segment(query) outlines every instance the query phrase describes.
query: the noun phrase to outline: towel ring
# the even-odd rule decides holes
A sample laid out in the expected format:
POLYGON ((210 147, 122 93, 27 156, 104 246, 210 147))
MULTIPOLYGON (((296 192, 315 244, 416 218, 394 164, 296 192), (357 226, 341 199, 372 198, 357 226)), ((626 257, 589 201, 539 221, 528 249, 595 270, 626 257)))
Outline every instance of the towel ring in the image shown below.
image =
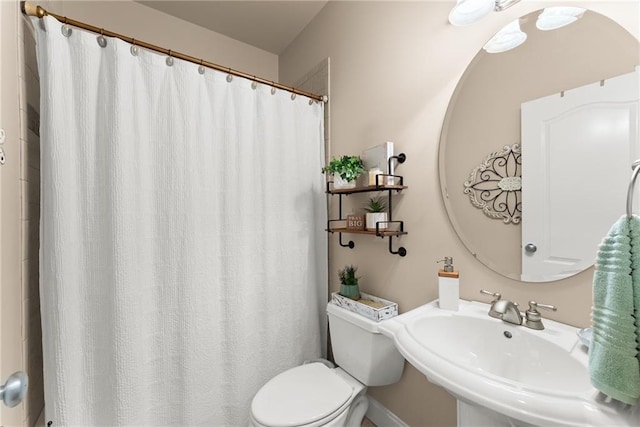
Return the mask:
POLYGON ((640 158, 632 163, 632 170, 633 170, 631 179, 628 187, 626 208, 627 218, 631 219, 633 216, 633 195, 635 184, 637 177, 640 172, 640 158))

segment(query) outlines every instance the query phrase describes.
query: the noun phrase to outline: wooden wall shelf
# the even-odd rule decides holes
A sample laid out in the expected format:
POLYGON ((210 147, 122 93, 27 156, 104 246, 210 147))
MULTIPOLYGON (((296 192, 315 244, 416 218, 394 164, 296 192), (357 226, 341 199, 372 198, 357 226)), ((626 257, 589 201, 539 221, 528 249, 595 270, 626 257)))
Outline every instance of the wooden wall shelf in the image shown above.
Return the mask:
MULTIPOLYGON (((404 178, 399 175, 380 174, 376 176, 376 182, 387 180, 398 184, 390 185, 383 185, 379 184, 368 186, 345 189, 334 189, 332 185, 334 181, 328 181, 326 185, 326 193, 332 195, 337 195, 339 198, 339 218, 328 220, 326 231, 332 233, 339 233, 339 240, 340 246, 353 249, 356 245, 352 240, 347 243, 343 243, 342 238, 342 234, 359 234, 376 236, 389 239, 389 253, 404 257, 407 252, 403 246, 394 251, 392 241, 394 237, 408 234, 404 229, 404 221, 392 221, 392 193, 396 192, 400 192, 408 187, 404 185, 404 178), (388 221, 384 222, 392 226, 392 229, 366 230, 332 226, 333 223, 347 220, 343 218, 342 205, 342 196, 347 196, 351 194, 371 192, 379 192, 385 190, 388 194, 388 221), (390 181, 389 177, 394 180, 390 181)), ((403 164, 406 159, 406 155, 402 153, 396 156, 392 156, 388 161, 390 167, 393 160, 403 164)))
POLYGON ((404 235, 409 234, 405 231, 391 230, 380 230, 377 232, 374 230, 365 230, 342 228, 333 228, 325 230, 332 233, 339 232, 337 233, 356 234, 361 234, 377 236, 381 237, 396 236, 404 235))

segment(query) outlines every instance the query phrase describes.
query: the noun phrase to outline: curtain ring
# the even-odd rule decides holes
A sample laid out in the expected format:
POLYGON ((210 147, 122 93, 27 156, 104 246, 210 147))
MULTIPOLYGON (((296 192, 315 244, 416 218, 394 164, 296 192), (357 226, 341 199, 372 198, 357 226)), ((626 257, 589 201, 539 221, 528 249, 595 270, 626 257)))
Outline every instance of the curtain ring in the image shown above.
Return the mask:
POLYGON ((274 95, 275 95, 276 91, 275 82, 271 81, 271 94, 274 95))
POLYGON ((107 45, 107 41, 103 34, 104 34, 104 30, 103 27, 100 31, 100 35, 97 37, 97 41, 100 47, 105 48, 107 45))
POLYGON ((253 80, 251 84, 251 88, 254 90, 256 89, 258 84, 256 80, 256 76, 254 74, 253 79, 253 80))
POLYGON ((297 95, 295 92, 293 92, 290 97, 292 99, 290 100, 295 100, 295 99, 297 95))
POLYGON ((172 65, 173 67, 174 61, 172 56, 172 52, 170 49, 168 52, 168 55, 165 61, 166 65, 171 67, 172 65))
POLYGON ((67 24, 65 24, 61 26, 61 33, 66 37, 70 37, 72 33, 72 27, 67 24))
POLYGON ((135 43, 136 43, 135 39, 132 38, 132 45, 130 49, 130 53, 134 56, 137 56, 139 52, 139 48, 137 47, 135 43))
POLYGON ((64 18, 64 25, 62 25, 61 29, 61 33, 66 37, 70 37, 72 33, 72 27, 67 24, 68 20, 66 16, 64 18))
POLYGON ((200 60, 200 66, 199 64, 198 70, 199 74, 204 75, 205 71, 205 68, 203 64, 203 59, 200 60))
POLYGON ((233 79, 233 75, 231 73, 231 68, 228 68, 228 74, 226 78, 227 82, 229 82, 230 83, 233 79))

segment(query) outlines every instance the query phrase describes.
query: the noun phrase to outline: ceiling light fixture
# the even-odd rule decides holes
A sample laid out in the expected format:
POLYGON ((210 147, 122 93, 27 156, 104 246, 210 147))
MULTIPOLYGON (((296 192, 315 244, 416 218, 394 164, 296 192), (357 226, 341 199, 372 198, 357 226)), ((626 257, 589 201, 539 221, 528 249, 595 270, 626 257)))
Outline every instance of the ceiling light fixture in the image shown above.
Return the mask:
POLYGON ((521 31, 519 19, 516 19, 503 28, 497 33, 484 45, 483 49, 489 53, 501 53, 515 48, 525 42, 527 38, 527 34, 521 31))
POLYGON ((542 13, 537 17, 536 26, 539 30, 545 31, 557 29, 573 23, 582 17, 586 9, 577 7, 552 7, 550 8, 545 8, 542 13))
POLYGON ((492 11, 503 11, 519 2, 521 0, 457 0, 456 4, 449 14, 449 22, 456 26, 466 26, 477 22, 492 11))

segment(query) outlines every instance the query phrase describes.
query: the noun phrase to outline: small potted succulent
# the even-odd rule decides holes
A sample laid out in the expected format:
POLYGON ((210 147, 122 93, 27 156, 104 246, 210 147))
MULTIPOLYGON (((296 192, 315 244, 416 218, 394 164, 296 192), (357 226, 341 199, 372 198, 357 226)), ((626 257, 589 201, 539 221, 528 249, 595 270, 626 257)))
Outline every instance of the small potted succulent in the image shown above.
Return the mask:
POLYGON ((325 173, 329 173, 333 174, 333 187, 337 189, 355 188, 356 184, 356 180, 360 174, 364 171, 364 164, 362 159, 358 156, 345 156, 338 158, 333 157, 329 164, 321 170, 325 173))
POLYGON ((376 223, 378 223, 378 230, 387 229, 388 227, 387 220, 388 222, 388 216, 386 211, 387 207, 385 199, 381 197, 375 198, 370 198, 365 207, 366 214, 366 218, 365 222, 367 230, 376 230, 376 223))
POLYGON ((340 280, 341 286, 339 294, 343 296, 351 299, 356 300, 360 299, 359 285, 358 282, 359 279, 356 275, 357 268, 352 265, 348 265, 343 268, 338 272, 340 280))

